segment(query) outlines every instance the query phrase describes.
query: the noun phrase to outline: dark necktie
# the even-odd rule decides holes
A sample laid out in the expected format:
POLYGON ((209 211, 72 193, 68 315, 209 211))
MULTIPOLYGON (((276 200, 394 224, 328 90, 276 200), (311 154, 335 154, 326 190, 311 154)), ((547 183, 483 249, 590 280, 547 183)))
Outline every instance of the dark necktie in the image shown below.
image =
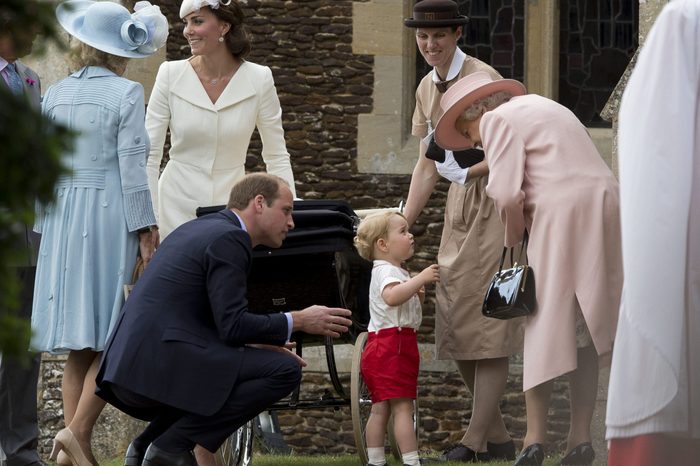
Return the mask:
POLYGON ((435 82, 435 84, 437 88, 439 93, 445 93, 447 89, 450 83, 451 83, 457 79, 457 76, 449 80, 437 82, 435 82))
POLYGON ((24 92, 24 88, 21 77, 17 71, 15 63, 9 63, 6 67, 6 72, 8 79, 8 85, 11 91, 16 95, 20 95, 24 92))

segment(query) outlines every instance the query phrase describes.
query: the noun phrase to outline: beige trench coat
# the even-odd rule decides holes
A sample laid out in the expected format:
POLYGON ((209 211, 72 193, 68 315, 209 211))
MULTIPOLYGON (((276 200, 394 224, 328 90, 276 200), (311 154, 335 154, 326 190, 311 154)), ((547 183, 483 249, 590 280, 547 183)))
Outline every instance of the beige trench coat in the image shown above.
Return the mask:
MULTIPOLYGON (((509 356, 522 350, 522 319, 503 321, 482 317, 481 309, 486 289, 498 267, 502 249, 503 228, 492 201, 485 195, 486 177, 468 182, 465 186, 451 182, 445 208, 445 219, 438 257, 440 268, 440 281, 436 286, 436 297, 437 301, 435 327, 436 358, 446 360, 474 360, 509 356)), ((412 134, 422 138, 428 134, 427 121, 431 121, 433 128, 443 113, 439 103, 442 94, 437 91, 430 72, 421 82, 416 92, 416 107, 413 119, 412 134)), ((477 71, 488 71, 494 78, 501 78, 494 69, 475 58, 467 56, 459 74, 459 79, 477 71)))
POLYGON ((599 356, 609 356, 615 333, 623 278, 621 256, 618 183, 596 149, 585 128, 570 110, 553 101, 534 94, 514 98, 482 116, 480 127, 481 137, 490 171, 486 192, 494 201, 505 227, 505 246, 511 246, 520 242, 525 228, 530 232, 528 257, 536 278, 537 311, 527 321, 525 328, 523 389, 527 390, 577 368, 577 351, 575 334, 576 316, 580 308, 599 356))

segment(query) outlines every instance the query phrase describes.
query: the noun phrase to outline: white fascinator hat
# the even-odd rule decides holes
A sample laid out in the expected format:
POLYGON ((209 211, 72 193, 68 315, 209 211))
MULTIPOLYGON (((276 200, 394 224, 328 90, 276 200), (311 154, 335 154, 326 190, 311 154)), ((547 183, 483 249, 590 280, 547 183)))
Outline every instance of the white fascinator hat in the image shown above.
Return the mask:
POLYGON ((209 7, 212 9, 218 9, 221 5, 228 6, 232 0, 226 0, 222 1, 218 0, 183 0, 180 9, 180 18, 184 18, 191 13, 199 10, 203 7, 209 7))
POLYGON ((132 58, 144 58, 150 56, 166 43, 168 35, 168 23, 158 6, 152 5, 147 1, 136 2, 133 15, 124 6, 111 1, 69 0, 57 5, 56 14, 59 23, 69 34, 90 46, 107 53, 118 56, 132 58))

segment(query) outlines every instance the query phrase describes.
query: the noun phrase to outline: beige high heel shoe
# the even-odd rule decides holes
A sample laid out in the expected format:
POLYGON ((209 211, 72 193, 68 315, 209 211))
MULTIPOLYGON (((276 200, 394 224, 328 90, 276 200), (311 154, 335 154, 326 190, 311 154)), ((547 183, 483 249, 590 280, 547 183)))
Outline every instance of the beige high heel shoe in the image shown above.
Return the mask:
POLYGON ((62 450, 61 449, 58 453, 57 457, 56 462, 58 466, 72 466, 72 463, 70 459, 66 453, 62 450))
POLYGON ((66 427, 57 433, 53 441, 53 447, 49 458, 53 461, 57 460, 59 452, 63 451, 74 466, 93 466, 93 463, 88 460, 74 435, 70 429, 66 427))

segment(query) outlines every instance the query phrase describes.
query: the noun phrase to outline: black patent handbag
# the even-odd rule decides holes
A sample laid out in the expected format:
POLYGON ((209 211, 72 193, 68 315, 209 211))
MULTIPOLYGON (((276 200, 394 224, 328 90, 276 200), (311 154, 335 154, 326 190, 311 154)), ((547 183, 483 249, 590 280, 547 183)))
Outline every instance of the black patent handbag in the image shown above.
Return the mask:
POLYGON ((482 314, 487 317, 502 319, 508 319, 530 315, 534 313, 536 308, 535 279, 533 271, 529 264, 518 264, 524 252, 527 261, 527 254, 528 234, 526 230, 517 263, 513 261, 513 249, 510 247, 511 268, 503 269, 505 259, 508 248, 504 248, 498 271, 492 279, 485 296, 482 308, 482 314))

